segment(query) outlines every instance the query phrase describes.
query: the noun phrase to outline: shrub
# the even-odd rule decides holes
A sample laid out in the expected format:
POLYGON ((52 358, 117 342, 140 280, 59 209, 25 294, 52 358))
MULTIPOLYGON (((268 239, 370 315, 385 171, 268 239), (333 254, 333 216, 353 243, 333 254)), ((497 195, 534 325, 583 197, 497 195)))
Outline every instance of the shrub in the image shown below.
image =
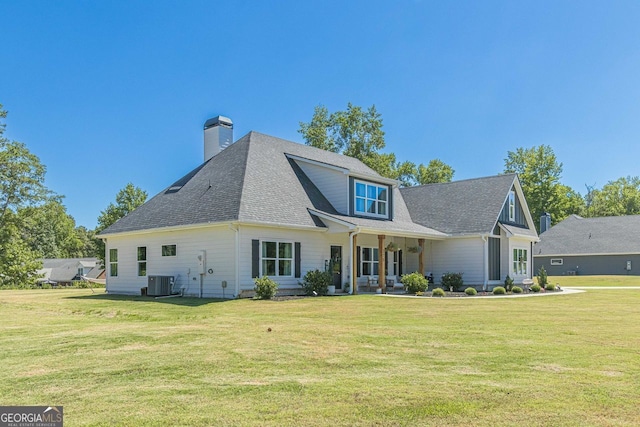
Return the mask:
POLYGON ((543 266, 539 269, 537 278, 538 280, 538 285, 539 285, 546 288, 546 286, 548 283, 548 279, 546 271, 543 266))
POLYGON ((493 289, 493 294, 496 295, 505 295, 506 293, 506 289, 503 287, 498 286, 493 289))
POLYGON ((547 283, 544 287, 546 291, 555 291, 555 285, 551 284, 552 283, 547 283))
POLYGON ((428 282, 424 276, 418 272, 414 272, 414 273, 402 275, 401 281, 406 288, 408 293, 412 293, 423 292, 427 290, 428 282))
POLYGON ((541 287, 539 285, 535 284, 531 286, 531 291, 535 293, 537 293, 541 291, 541 287))
POLYGON ((441 284, 446 290, 448 287, 451 291, 455 291, 463 285, 463 281, 462 277, 463 273, 449 273, 449 272, 442 275, 441 284))
POLYGON ((254 279, 255 287, 254 287, 256 299, 270 299, 274 297, 277 291, 278 284, 267 276, 262 277, 254 279))
POLYGON ((512 291, 514 293, 518 294, 523 292, 522 288, 518 286, 513 286, 512 291))
POLYGON ((473 296, 477 295, 477 292, 475 288, 470 287, 466 288, 465 291, 464 291, 466 295, 473 296))
POLYGON ((513 287, 514 283, 514 280, 508 275, 507 275, 504 282, 506 291, 511 291, 513 287))
POLYGON ((332 282, 332 274, 329 272, 324 272, 317 269, 308 271, 303 278, 303 282, 298 284, 304 289, 304 292, 308 295, 314 295, 314 291, 316 295, 326 295, 328 292, 328 287, 332 282))
POLYGON ((432 292, 432 296, 435 297, 443 297, 445 296, 445 292, 443 289, 439 288, 435 288, 432 292))

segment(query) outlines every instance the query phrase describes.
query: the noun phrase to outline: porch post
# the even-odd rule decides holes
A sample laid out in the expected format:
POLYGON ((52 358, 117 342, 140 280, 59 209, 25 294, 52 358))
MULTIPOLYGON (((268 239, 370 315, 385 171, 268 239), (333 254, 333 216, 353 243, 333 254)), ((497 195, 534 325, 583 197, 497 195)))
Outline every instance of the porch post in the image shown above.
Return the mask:
POLYGON ((424 247, 425 239, 418 239, 418 244, 420 248, 418 256, 418 270, 421 275, 424 275, 424 247))
POLYGON ((385 248, 384 244, 385 240, 385 235, 378 235, 378 241, 379 239, 378 246, 379 252, 378 271, 379 275, 378 276, 378 287, 381 288, 381 292, 384 293, 386 289, 385 255, 385 248))
POLYGON ((357 278, 357 234, 352 235, 353 242, 352 246, 351 263, 351 283, 352 295, 357 295, 358 291, 357 278))

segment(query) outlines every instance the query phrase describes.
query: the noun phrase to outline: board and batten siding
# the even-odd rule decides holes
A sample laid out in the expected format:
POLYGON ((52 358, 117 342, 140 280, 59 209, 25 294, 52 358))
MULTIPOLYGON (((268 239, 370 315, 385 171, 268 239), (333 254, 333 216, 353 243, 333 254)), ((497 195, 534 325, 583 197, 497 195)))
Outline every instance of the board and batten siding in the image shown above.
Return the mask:
POLYGON ((519 197, 518 196, 518 192, 512 188, 515 194, 515 216, 514 221, 509 221, 509 200, 508 197, 504 204, 501 212, 499 218, 499 222, 507 224, 512 224, 527 227, 526 216, 519 197))
POLYGON ((197 257, 203 249, 206 254, 206 272, 203 276, 203 297, 232 297, 235 289, 235 267, 234 232, 225 226, 197 229, 137 234, 125 236, 113 236, 107 238, 106 253, 106 263, 107 291, 111 293, 140 295, 141 288, 147 287, 149 275, 164 275, 177 277, 177 286, 186 285, 185 296, 200 296, 200 277, 197 257), (137 248, 143 246, 147 248, 147 276, 138 276, 137 248), (118 277, 111 277, 109 269, 109 249, 118 249, 118 277), (162 256, 162 245, 176 245, 176 256, 162 256), (228 287, 223 291, 222 280, 227 281, 228 287), (210 268, 214 273, 209 273, 210 268))
POLYGON ((344 215, 348 215, 349 193, 349 183, 348 176, 342 172, 312 164, 300 161, 296 162, 304 172, 339 213, 344 215))

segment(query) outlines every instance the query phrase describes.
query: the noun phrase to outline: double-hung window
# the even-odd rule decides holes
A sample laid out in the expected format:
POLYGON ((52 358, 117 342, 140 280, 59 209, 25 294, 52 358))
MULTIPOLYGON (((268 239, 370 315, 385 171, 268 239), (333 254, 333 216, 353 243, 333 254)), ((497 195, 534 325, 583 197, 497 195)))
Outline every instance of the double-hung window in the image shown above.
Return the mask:
POLYGON ((293 242, 262 241, 262 250, 261 254, 262 262, 262 276, 279 277, 291 277, 293 274, 293 265, 294 261, 293 246, 293 242))
POLYGON ((361 267, 362 275, 367 276, 378 275, 379 259, 379 255, 378 248, 362 247, 361 263, 361 267))
POLYGON ((147 248, 145 247, 138 247, 137 250, 138 272, 138 276, 146 276, 147 274, 147 248))
POLYGON ((519 275, 524 275, 528 274, 528 253, 527 249, 513 249, 513 270, 514 274, 519 275))
POLYGON ((370 216, 388 218, 389 192, 389 188, 386 186, 355 180, 355 192, 354 209, 356 214, 370 216))
POLYGON ((109 271, 110 271, 109 275, 112 277, 117 277, 118 275, 118 249, 110 249, 109 252, 109 267, 110 267, 109 271))

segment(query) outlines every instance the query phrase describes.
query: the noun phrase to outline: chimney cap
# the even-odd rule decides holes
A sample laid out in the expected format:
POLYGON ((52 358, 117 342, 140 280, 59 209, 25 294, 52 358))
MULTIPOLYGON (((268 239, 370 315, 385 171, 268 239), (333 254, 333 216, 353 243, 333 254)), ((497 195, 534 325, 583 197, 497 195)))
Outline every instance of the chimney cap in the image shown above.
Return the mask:
POLYGON ((212 127, 217 126, 223 126, 232 128, 233 127, 233 123, 230 118, 223 116, 216 116, 216 117, 209 119, 205 122, 204 127, 205 130, 212 127))

